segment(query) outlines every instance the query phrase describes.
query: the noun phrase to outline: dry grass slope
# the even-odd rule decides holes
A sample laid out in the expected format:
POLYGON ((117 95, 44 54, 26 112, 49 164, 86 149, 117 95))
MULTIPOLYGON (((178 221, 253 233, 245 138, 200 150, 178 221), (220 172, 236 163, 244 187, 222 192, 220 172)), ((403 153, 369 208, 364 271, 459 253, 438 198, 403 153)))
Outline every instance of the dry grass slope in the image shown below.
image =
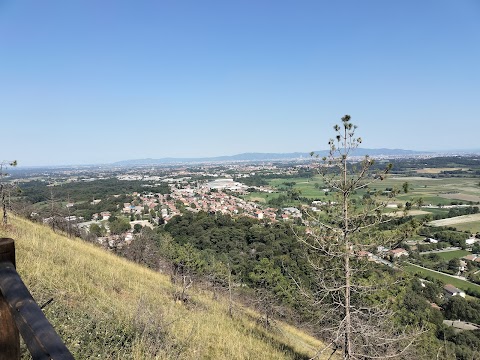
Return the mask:
POLYGON ((8 229, 0 229, 0 236, 15 238, 17 251, 17 269, 39 304, 53 297, 54 301, 45 310, 46 315, 64 340, 76 359, 305 359, 313 356, 321 343, 301 331, 281 323, 276 331, 267 331, 255 322, 256 315, 251 310, 238 307, 233 319, 227 315, 227 305, 225 301, 213 301, 210 293, 199 290, 192 293, 192 302, 186 306, 173 301, 174 288, 168 277, 137 265, 78 239, 70 239, 52 232, 49 228, 18 218, 13 218, 8 229))

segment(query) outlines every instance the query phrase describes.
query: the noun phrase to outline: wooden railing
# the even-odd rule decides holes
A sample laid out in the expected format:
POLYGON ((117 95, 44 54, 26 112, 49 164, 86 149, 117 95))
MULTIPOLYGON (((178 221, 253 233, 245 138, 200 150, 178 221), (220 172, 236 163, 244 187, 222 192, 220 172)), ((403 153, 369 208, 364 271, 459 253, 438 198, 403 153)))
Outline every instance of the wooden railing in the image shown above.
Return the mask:
POLYGON ((31 355, 34 360, 67 360, 74 359, 72 355, 47 319, 16 271, 14 239, 0 238, 0 360, 20 360, 20 343, 19 332, 22 337, 31 355))

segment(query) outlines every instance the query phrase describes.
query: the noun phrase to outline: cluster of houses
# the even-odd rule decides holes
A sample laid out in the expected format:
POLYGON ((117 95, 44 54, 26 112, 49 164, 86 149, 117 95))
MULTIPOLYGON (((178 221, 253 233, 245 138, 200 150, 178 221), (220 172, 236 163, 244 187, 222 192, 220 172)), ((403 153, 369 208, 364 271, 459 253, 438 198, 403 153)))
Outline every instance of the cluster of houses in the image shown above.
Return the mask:
MULTIPOLYGON (((122 246, 129 243, 133 238, 133 229, 136 224, 151 227, 155 224, 168 223, 172 217, 182 214, 180 207, 188 211, 195 212, 201 211, 227 214, 232 216, 239 215, 274 222, 280 220, 292 220, 303 217, 301 211, 293 206, 282 209, 268 207, 264 208, 255 202, 245 200, 235 195, 240 194, 246 194, 249 187, 230 178, 223 178, 200 184, 187 176, 160 180, 169 183, 170 194, 150 193, 133 193, 134 199, 130 202, 123 203, 123 207, 119 207, 121 213, 129 218, 132 229, 121 235, 112 235, 108 234, 108 221, 112 215, 110 211, 105 211, 93 214, 91 222, 72 216, 65 220, 76 223, 77 227, 89 231, 91 225, 96 224, 105 226, 108 235, 97 239, 110 248, 122 246), (145 215, 149 215, 149 219, 145 221, 145 215)), ((128 174, 117 177, 122 180, 145 180, 143 175, 128 174)), ((273 192, 268 187, 255 187, 256 191, 273 192)), ((94 199, 90 204, 95 205, 101 202, 101 199, 94 199)))
POLYGON ((242 184, 237 183, 230 179, 225 180, 218 180, 210 182, 203 186, 194 187, 187 185, 181 189, 171 185, 171 192, 170 196, 174 202, 180 201, 185 206, 187 210, 197 212, 202 210, 206 212, 220 212, 224 214, 235 215, 240 214, 261 219, 269 219, 275 222, 277 214, 277 209, 273 208, 266 208, 262 209, 257 203, 245 200, 226 192, 218 190, 229 190, 239 192, 246 187, 242 184))
POLYGON ((392 264, 385 259, 392 259, 390 260, 398 259, 402 257, 407 257, 410 255, 406 249, 402 248, 389 249, 382 246, 377 246, 377 255, 370 252, 362 250, 357 253, 357 256, 361 258, 365 258, 370 261, 374 261, 380 263, 391 266, 392 264))
MULTIPOLYGON (((186 178, 169 179, 171 193, 166 195, 149 193, 145 194, 133 193, 135 200, 124 204, 121 213, 125 215, 134 216, 136 220, 140 220, 145 214, 154 214, 151 219, 155 223, 168 223, 172 217, 181 214, 179 206, 183 206, 188 211, 196 212, 200 211, 211 212, 218 212, 232 216, 239 215, 252 217, 261 220, 268 220, 274 222, 280 219, 285 220, 290 220, 303 217, 301 211, 294 207, 279 209, 270 207, 264 208, 255 202, 245 200, 234 195, 246 191, 246 186, 230 179, 218 179, 202 185, 194 185, 186 178)), ((108 220, 111 215, 109 211, 93 214, 92 220, 108 220)))

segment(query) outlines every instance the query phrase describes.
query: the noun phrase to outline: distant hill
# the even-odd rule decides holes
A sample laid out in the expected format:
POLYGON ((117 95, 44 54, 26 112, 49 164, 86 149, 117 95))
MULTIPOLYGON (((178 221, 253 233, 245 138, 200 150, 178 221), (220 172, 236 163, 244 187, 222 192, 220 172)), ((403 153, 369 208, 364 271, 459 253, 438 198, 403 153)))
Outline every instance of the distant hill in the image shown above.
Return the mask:
MULTIPOLYGON (((164 158, 154 159, 150 158, 140 159, 126 160, 113 163, 113 165, 121 166, 140 165, 174 164, 185 163, 196 163, 219 162, 254 161, 292 160, 301 159, 310 159, 310 153, 300 152, 294 152, 292 153, 244 153, 235 155, 227 156, 192 158, 164 158)), ((355 156, 363 156, 367 155, 374 156, 410 156, 424 154, 428 154, 426 152, 398 149, 387 149, 385 148, 377 149, 357 148, 354 153, 355 156)), ((322 150, 314 152, 320 156, 324 156, 328 155, 328 150, 322 150)))
POLYGON ((172 284, 169 276, 146 268, 78 239, 70 239, 54 232, 49 228, 12 215, 8 228, 0 227, 0 236, 15 239, 17 269, 36 301, 41 304, 52 298, 53 302, 44 309, 45 314, 76 359, 238 359, 308 359, 314 356, 321 343, 305 333, 280 321, 276 330, 266 329, 256 321, 260 315, 236 302, 232 318, 228 314, 228 301, 221 296, 216 300, 212 300, 212 293, 194 286, 190 289, 191 301, 186 304, 173 300, 179 285, 172 284))

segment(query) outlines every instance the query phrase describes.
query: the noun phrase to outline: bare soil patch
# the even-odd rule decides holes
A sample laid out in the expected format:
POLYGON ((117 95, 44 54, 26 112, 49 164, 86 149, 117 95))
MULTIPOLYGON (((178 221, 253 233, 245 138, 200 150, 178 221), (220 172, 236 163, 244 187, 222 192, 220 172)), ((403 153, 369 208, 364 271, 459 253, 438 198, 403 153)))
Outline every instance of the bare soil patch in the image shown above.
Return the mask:
POLYGON ((471 222, 480 221, 480 213, 478 214, 465 215, 451 218, 436 220, 435 220, 429 223, 430 225, 437 226, 448 226, 456 224, 467 223, 471 222))
POLYGON ((416 171, 417 173, 432 174, 438 174, 444 171, 453 171, 460 170, 464 170, 466 169, 458 168, 424 168, 420 169, 417 169, 416 171))
POLYGON ((428 177, 422 177, 418 176, 418 177, 411 176, 409 177, 390 177, 389 179, 393 180, 410 181, 418 181, 416 180, 425 181, 437 181, 441 179, 436 179, 428 177))
MULTIPOLYGON (((407 215, 415 216, 416 215, 421 215, 430 214, 430 212, 421 210, 411 210, 407 212, 407 215)), ((404 211, 396 211, 398 212, 393 212, 386 214, 388 215, 398 217, 405 216, 404 211)))

